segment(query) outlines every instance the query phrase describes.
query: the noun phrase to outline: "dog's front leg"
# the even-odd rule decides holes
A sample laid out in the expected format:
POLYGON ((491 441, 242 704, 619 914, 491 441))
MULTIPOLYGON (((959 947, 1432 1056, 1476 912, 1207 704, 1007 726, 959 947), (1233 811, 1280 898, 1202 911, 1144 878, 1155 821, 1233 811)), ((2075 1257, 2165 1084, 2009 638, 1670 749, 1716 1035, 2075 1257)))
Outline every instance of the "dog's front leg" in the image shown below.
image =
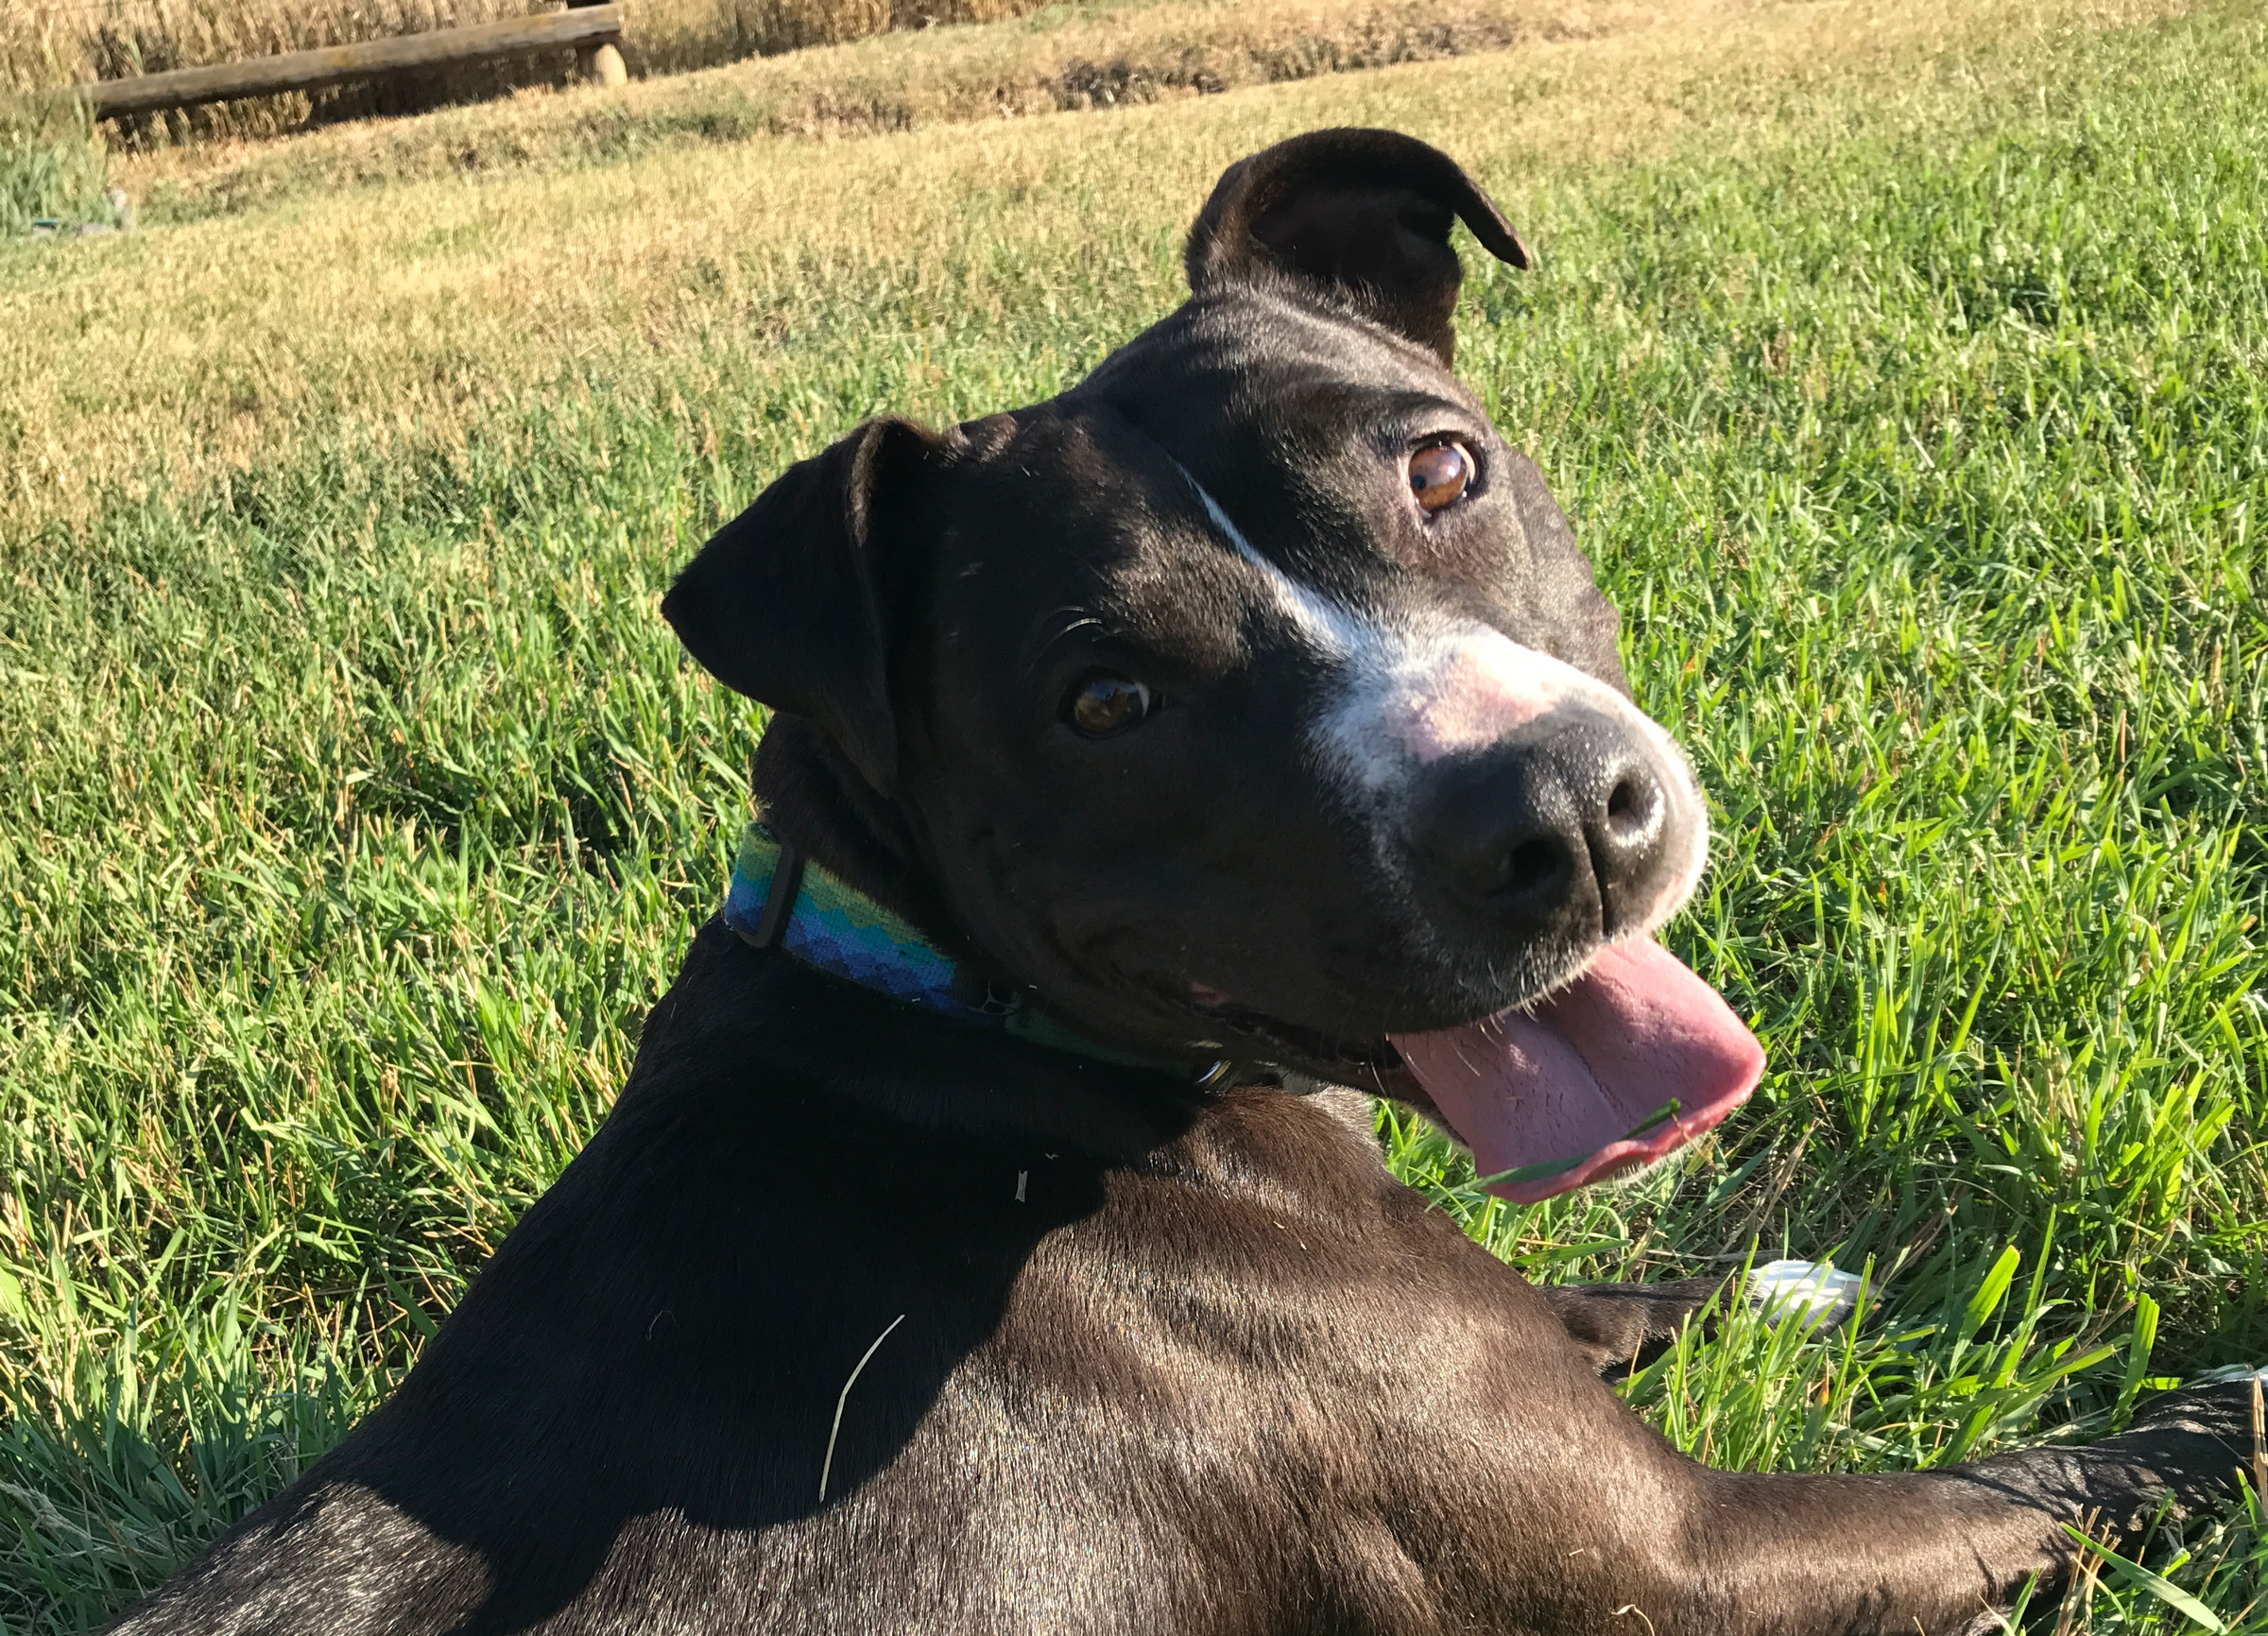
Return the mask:
POLYGON ((2090 1447, 2027 1450, 1933 1472, 1887 1475, 1816 1476, 1727 1473, 1686 1464, 1681 1477, 1617 1513, 1620 1550, 1602 1550, 1581 1628, 1651 1630, 1654 1636, 1825 1636, 1831 1632, 1895 1632, 1942 1636, 1966 1631, 2014 1598, 2029 1576, 2056 1580, 2069 1569, 2076 1550, 2064 1524, 2128 1534, 2147 1524, 2169 1493, 2185 1507, 2209 1503, 2230 1488, 2249 1439, 2250 1383, 2235 1383, 2174 1393, 2134 1430, 2090 1447))

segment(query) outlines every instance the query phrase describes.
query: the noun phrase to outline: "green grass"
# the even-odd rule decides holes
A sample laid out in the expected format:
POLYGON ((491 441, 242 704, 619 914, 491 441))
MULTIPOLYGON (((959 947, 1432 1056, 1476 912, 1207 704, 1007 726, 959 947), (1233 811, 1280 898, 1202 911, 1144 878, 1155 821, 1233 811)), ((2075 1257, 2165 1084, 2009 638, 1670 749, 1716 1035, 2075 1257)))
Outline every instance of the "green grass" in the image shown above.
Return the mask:
MULTIPOLYGON (((1762 1090, 1709 1151, 1637 1185, 1521 1210, 1484 1198, 1438 1135, 1388 1115, 1392 1161, 1488 1245, 1544 1278, 1680 1275, 1794 1252, 1871 1268, 1878 1306, 1865 1327, 1825 1337, 1745 1322, 1652 1365, 1628 1390, 1685 1447, 1750 1469, 1897 1469, 2117 1424, 2151 1382, 2268 1352, 2268 26, 2249 4, 2175 21, 1944 50, 1920 68, 1859 61, 1685 102, 1686 134, 1621 159, 1490 144, 1468 61, 1033 128, 1049 153, 1178 151, 1194 118, 1395 118, 1473 156, 1544 257, 1531 276, 1474 266, 1459 366, 1550 475, 1620 605, 1640 698, 1685 735, 1718 810, 1715 867, 1670 940, 1752 1018, 1771 1054, 1762 1090)), ((626 377, 592 363, 503 392, 427 437, 354 419, 170 484, 106 468, 88 508, 0 517, 0 1587, 8 1632, 84 1629, 277 1487, 386 1391, 487 1253, 604 1114, 649 1005, 716 892, 758 719, 683 663, 652 608, 670 570, 784 462, 883 406, 945 419, 1026 400, 1066 384, 1169 301, 1189 198, 1134 210, 1011 176, 954 201, 970 225, 946 253, 812 256, 797 292, 626 377)), ((2268 1633, 2268 1537, 2249 1497, 2144 1559, 2234 1629, 2268 1633)), ((2070 1628, 2178 1631, 2191 1619, 2115 1563, 2070 1628)), ((782 1131, 864 1205, 858 1158, 817 1128, 782 1131)), ((771 162, 763 146, 700 157, 715 176, 771 162)), ((49 262, 0 265, 28 288, 49 262)))
POLYGON ((0 87, 0 239, 20 237, 43 218, 110 222, 113 214, 105 198, 106 159, 82 109, 62 99, 16 95, 0 87))

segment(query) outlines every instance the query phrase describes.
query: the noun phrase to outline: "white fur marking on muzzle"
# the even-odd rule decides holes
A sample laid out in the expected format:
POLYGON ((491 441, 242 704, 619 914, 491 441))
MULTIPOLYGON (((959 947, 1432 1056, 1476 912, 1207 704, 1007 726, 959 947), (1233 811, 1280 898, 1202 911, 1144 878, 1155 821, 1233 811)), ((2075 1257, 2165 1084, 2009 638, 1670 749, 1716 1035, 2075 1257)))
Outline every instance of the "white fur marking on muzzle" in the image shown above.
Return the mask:
POLYGON ((1619 692, 1555 656, 1519 645, 1496 629, 1472 619, 1387 619, 1351 609, 1298 581, 1255 548, 1205 488, 1176 463, 1215 529, 1263 579, 1272 603, 1313 653, 1334 673, 1335 682, 1309 732, 1327 766, 1344 778, 1362 805, 1390 816, 1412 812, 1422 769, 1448 757, 1485 749, 1549 713, 1566 707, 1585 707, 1618 722, 1647 749, 1689 849, 1637 930, 1651 931, 1669 918, 1696 887, 1707 858, 1707 811, 1683 752, 1664 730, 1619 692))
POLYGON ((1319 716, 1313 732, 1328 760, 1343 770, 1357 790, 1391 812, 1412 810, 1424 768, 1449 756, 1483 751, 1552 712, 1586 709, 1617 723, 1646 750, 1686 849, 1632 933, 1652 931, 1670 917, 1696 887, 1707 859, 1707 810, 1681 749, 1662 728, 1617 691, 1554 656, 1515 644, 1502 632, 1474 621, 1445 622, 1431 631, 1414 633, 1366 621, 1368 639, 1356 646, 1341 669, 1337 701, 1319 716))

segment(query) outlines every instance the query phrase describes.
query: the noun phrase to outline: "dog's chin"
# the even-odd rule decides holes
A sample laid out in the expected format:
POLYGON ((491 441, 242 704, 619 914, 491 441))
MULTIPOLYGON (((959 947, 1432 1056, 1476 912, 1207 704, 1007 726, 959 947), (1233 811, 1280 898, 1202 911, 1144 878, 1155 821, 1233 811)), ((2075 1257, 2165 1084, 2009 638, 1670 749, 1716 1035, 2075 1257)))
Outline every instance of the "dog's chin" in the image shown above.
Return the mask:
POLYGON ((1428 985, 1430 996, 1390 1006, 1362 1007, 1370 1014, 1354 1027, 1333 1026, 1249 1006, 1218 988, 1177 974, 1112 973, 1107 980, 1092 980, 1090 1004, 1064 1006, 1064 1010, 1098 1033, 1162 1052, 1216 1056, 1243 1068, 1285 1070, 1313 1080, 1363 1088, 1436 1112, 1433 1101, 1404 1065, 1393 1037, 1479 1023, 1540 998, 1578 974, 1589 955, 1564 959, 1545 976, 1505 991, 1502 966, 1488 969, 1487 977, 1443 973, 1428 985))
POLYGON ((1208 992, 1199 986, 1177 1007, 1204 1027, 1203 1039, 1218 1042, 1231 1059, 1261 1061, 1329 1081, 1383 1088, 1382 1074, 1400 1069, 1400 1060, 1385 1032, 1355 1033, 1314 1027, 1242 1006, 1216 990, 1208 992))
POLYGON ((1132 975, 1120 970, 1106 980, 1079 984, 1088 993, 1059 992, 1050 996, 1050 1004, 1072 1024, 1096 1036, 1160 1055, 1226 1061, 1240 1071, 1266 1076, 1266 1070, 1283 1070, 1313 1080, 1378 1090, 1400 1071, 1400 1061, 1383 1026, 1334 1028, 1272 1014, 1180 978, 1158 974, 1132 975))
POLYGON ((1366 1015, 1355 1027, 1333 1027, 1250 1006, 1219 988, 1179 976, 1157 976, 1139 986, 1178 1022, 1193 1021, 1203 1030, 1196 1038, 1218 1042, 1232 1058, 1261 1061, 1373 1089, 1432 1106, 1404 1067, 1393 1039, 1485 1024, 1503 1014, 1535 1005, 1579 977, 1599 952, 1596 947, 1541 957, 1532 951, 1503 963, 1478 962, 1472 970, 1446 969, 1417 984, 1404 973, 1367 986, 1375 992, 1401 993, 1403 1000, 1359 1007, 1366 1015))

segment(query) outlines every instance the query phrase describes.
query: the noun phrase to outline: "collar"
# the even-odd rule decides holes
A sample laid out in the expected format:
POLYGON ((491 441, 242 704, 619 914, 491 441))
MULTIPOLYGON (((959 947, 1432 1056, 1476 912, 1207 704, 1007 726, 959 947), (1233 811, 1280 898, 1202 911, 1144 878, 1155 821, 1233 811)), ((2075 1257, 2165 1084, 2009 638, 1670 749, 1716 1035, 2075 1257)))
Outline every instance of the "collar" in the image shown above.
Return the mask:
POLYGON ((722 911, 726 925, 755 949, 778 948, 808 966, 921 1010, 1041 1046, 1119 1066, 1166 1073, 1208 1090, 1222 1089, 1233 1075, 1229 1060, 1154 1057, 1088 1039, 1027 1001, 1022 993, 988 982, 930 940, 908 921, 855 888, 753 820, 744 828, 722 911))

